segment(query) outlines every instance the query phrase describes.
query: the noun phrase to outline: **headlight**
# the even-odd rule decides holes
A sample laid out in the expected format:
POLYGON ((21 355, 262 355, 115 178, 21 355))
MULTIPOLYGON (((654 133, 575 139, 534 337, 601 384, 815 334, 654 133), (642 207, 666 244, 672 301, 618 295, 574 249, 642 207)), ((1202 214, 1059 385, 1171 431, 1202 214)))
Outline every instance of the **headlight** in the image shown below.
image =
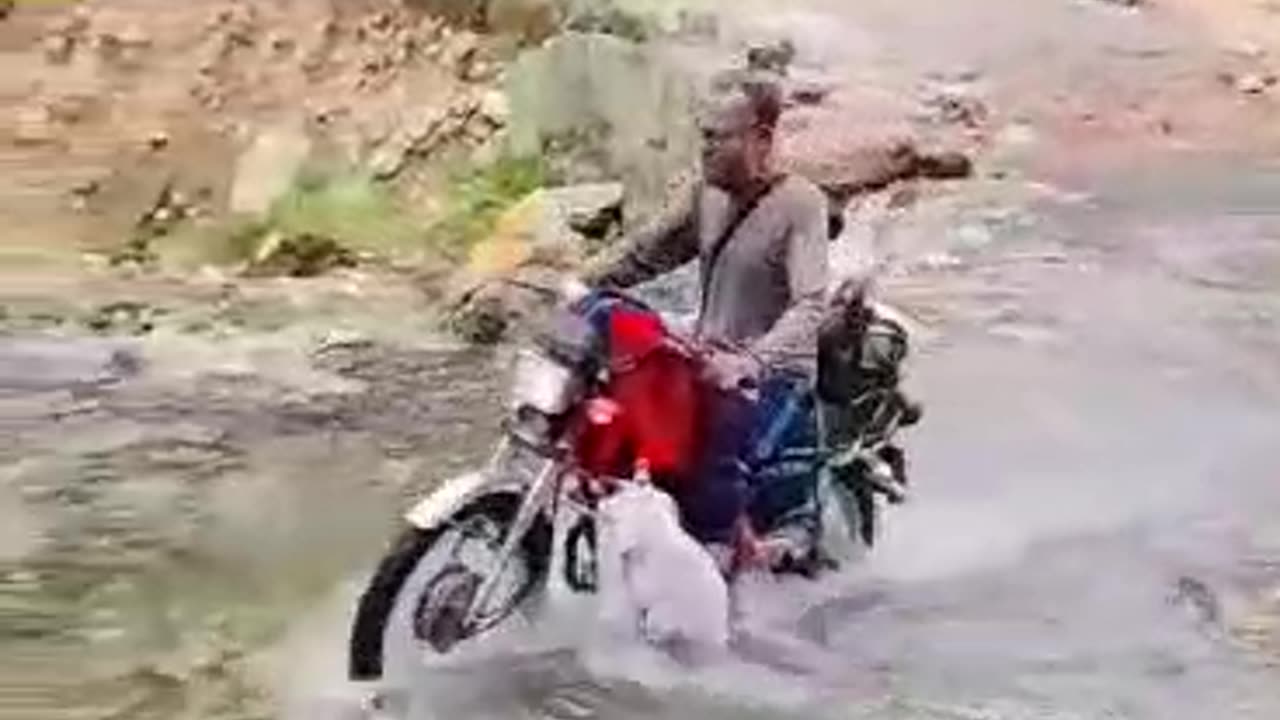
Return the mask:
POLYGON ((567 410, 574 399, 578 386, 578 381, 574 371, 537 350, 524 349, 517 353, 511 392, 511 403, 516 407, 530 407, 547 415, 559 415, 567 410))
POLYGON ((861 368, 866 371, 875 372, 892 373, 896 371, 907 355, 906 336, 895 328, 874 324, 865 332, 860 362, 861 368))

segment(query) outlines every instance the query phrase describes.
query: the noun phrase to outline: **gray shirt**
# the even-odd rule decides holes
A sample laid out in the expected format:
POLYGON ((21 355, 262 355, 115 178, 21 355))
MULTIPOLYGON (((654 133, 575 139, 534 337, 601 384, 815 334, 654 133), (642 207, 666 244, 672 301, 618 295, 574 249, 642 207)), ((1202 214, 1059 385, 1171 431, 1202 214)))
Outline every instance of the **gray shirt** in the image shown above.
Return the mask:
POLYGON ((767 363, 811 370, 828 281, 827 199, 815 185, 800 176, 788 176, 762 198, 729 239, 712 267, 708 267, 712 249, 738 210, 729 194, 701 183, 692 184, 677 192, 661 214, 625 241, 616 253, 587 274, 587 282, 626 287, 641 283, 698 258, 707 291, 697 328, 703 337, 742 345, 767 363))

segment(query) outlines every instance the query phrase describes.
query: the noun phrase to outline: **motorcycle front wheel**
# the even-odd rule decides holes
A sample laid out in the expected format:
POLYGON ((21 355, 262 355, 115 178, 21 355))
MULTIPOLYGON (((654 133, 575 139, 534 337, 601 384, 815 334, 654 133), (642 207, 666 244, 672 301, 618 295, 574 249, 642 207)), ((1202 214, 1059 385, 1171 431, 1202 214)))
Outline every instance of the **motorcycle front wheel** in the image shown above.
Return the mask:
POLYGON ((382 560, 359 600, 349 641, 348 672, 352 681, 402 681, 430 654, 446 654, 458 644, 480 635, 508 620, 546 579, 553 531, 546 517, 540 514, 520 542, 517 553, 499 568, 498 552, 523 499, 514 493, 502 492, 479 497, 467 504, 446 523, 431 529, 411 528, 405 530, 382 560), (470 623, 464 622, 481 585, 495 572, 499 574, 494 590, 482 612, 470 623))

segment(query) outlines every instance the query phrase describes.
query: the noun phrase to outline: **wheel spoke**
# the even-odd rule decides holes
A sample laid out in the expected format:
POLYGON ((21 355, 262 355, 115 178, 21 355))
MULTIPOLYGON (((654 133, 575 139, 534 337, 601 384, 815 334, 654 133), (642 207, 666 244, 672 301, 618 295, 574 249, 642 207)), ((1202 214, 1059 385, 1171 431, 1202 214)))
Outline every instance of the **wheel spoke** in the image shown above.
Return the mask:
MULTIPOLYGON (((458 572, 470 572, 481 585, 486 577, 500 569, 499 556, 502 546, 502 531, 500 526, 487 518, 477 517, 451 528, 452 537, 440 544, 439 572, 428 582, 418 603, 415 621, 415 634, 419 639, 430 643, 434 634, 428 629, 439 626, 439 618, 423 616, 440 610, 433 604, 425 599, 438 590, 436 582, 450 583, 449 576, 458 572)), ((527 581, 529 572, 523 562, 508 562, 502 568, 486 607, 475 613, 476 631, 481 633, 503 618, 527 581)))

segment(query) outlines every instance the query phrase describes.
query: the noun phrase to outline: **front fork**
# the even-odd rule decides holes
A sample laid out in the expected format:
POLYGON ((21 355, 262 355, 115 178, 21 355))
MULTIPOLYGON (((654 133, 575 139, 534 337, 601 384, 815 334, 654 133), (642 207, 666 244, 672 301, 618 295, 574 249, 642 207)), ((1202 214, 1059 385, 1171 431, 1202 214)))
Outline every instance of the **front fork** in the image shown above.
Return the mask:
MULTIPOLYGON (((499 550, 496 569, 482 581, 470 605, 463 627, 474 627, 482 616, 500 579, 514 554, 519 551, 520 545, 540 514, 555 504, 561 475, 561 463, 553 458, 548 458, 542 462, 527 490, 515 517, 509 527, 499 550)), ((495 464, 501 461, 495 457, 495 464)), ((554 519, 554 506, 551 510, 554 519)))

